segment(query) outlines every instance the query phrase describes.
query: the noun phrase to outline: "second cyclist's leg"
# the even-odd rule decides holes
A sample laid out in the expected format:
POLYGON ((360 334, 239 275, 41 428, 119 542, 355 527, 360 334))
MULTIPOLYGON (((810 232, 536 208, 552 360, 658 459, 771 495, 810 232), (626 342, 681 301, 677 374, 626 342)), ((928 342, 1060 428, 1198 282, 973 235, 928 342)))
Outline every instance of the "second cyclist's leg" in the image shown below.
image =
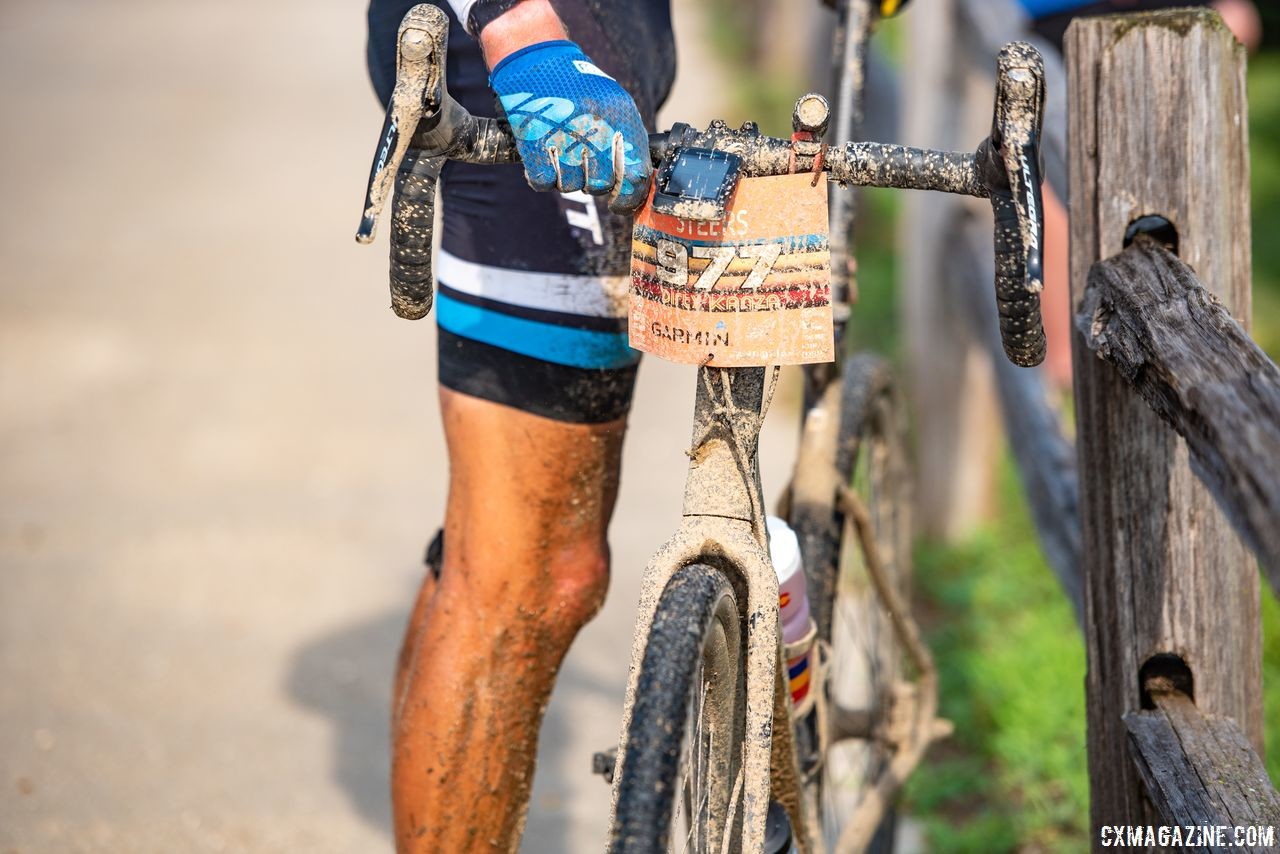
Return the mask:
POLYGON ((442 577, 419 616, 418 643, 406 667, 402 703, 396 722, 393 768, 397 842, 401 851, 509 850, 517 843, 532 777, 539 725, 557 671, 571 640, 601 605, 609 574, 605 535, 614 500, 624 421, 570 425, 443 389, 440 394, 452 465, 442 577))

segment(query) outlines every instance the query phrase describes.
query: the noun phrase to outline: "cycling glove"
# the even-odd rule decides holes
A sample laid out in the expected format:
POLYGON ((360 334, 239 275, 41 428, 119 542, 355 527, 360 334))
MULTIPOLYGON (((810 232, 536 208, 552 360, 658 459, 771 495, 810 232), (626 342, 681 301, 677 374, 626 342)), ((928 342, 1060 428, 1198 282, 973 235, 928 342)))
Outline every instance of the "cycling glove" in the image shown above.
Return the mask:
POLYGON ((513 131, 530 185, 538 190, 583 191, 599 195, 613 193, 609 207, 619 213, 633 212, 646 199, 650 170, 647 133, 632 97, 611 77, 601 70, 572 41, 554 40, 526 47, 504 58, 492 71, 489 84, 498 96, 513 131))

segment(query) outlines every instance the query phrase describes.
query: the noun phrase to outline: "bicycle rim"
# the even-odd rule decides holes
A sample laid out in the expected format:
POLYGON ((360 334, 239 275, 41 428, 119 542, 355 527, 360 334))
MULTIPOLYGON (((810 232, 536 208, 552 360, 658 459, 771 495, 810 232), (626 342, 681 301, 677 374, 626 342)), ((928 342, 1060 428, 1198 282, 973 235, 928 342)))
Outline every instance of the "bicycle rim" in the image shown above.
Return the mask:
POLYGON ((629 729, 610 850, 630 854, 659 854, 687 852, 717 854, 738 849, 745 694, 742 621, 733 589, 723 572, 707 566, 693 565, 677 570, 661 596, 642 661, 629 729))

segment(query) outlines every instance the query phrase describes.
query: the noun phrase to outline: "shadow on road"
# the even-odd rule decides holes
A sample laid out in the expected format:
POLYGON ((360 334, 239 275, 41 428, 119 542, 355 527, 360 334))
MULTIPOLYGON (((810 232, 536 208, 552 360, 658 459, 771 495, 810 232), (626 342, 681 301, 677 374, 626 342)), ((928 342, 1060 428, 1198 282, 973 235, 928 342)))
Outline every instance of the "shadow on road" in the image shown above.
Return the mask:
MULTIPOLYGON (((295 702, 328 720, 333 728, 331 768, 335 780, 363 820, 391 839, 389 780, 389 722, 394 665, 413 594, 406 592, 405 607, 330 632, 304 645, 291 660, 285 688, 295 702)), ((575 837, 581 842, 582 828, 575 835, 568 796, 590 773, 590 754, 564 756, 564 747, 572 741, 569 716, 560 710, 574 707, 589 695, 613 699, 618 689, 575 666, 571 656, 562 671, 540 735, 538 770, 522 848, 528 851, 573 851, 575 837)), ((592 780, 603 789, 604 781, 592 780)))
POLYGON ((286 689, 292 700, 327 719, 333 726, 331 773, 362 818, 390 837, 389 760, 389 731, 390 699, 395 660, 412 596, 405 596, 405 608, 341 628, 305 644, 294 657, 288 671, 286 689))

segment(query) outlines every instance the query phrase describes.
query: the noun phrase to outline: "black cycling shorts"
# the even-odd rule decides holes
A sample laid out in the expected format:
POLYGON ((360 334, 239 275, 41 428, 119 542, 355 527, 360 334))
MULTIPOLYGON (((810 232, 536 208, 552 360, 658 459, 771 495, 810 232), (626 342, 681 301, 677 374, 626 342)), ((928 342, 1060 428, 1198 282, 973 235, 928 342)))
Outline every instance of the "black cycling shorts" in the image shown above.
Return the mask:
MULTIPOLYGON (((528 186, 521 166, 481 166, 449 162, 441 175, 443 233, 436 263, 440 383, 455 391, 565 422, 599 423, 620 418, 629 410, 640 355, 626 343, 631 233, 631 219, 610 213, 604 199, 582 193, 535 192, 528 186)), ((614 77, 634 96, 648 128, 673 79, 674 59, 668 0, 552 0, 571 37, 597 65, 614 77)), ((451 21, 447 67, 448 88, 454 97, 475 115, 495 116, 495 101, 477 42, 467 35, 448 4, 440 0, 451 21)), ((401 18, 416 0, 372 0, 369 10, 368 66, 376 90, 385 106, 394 85, 395 37, 401 18)))

